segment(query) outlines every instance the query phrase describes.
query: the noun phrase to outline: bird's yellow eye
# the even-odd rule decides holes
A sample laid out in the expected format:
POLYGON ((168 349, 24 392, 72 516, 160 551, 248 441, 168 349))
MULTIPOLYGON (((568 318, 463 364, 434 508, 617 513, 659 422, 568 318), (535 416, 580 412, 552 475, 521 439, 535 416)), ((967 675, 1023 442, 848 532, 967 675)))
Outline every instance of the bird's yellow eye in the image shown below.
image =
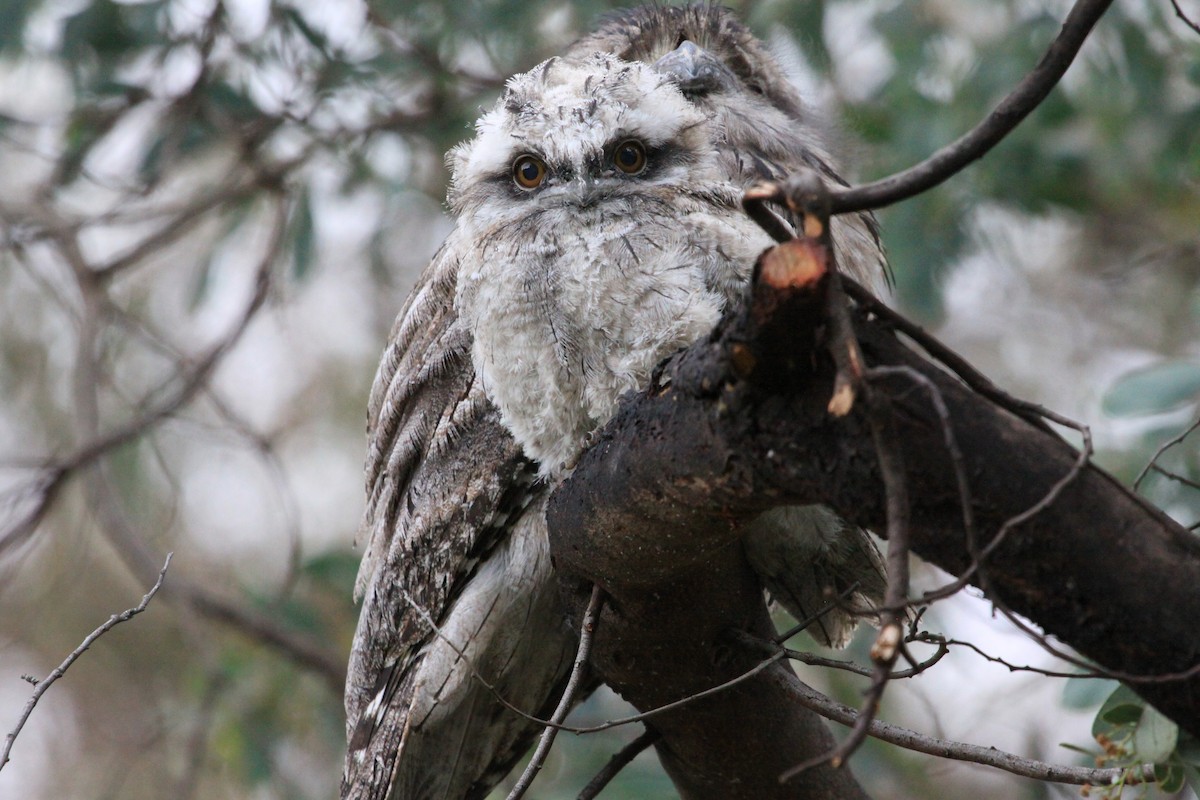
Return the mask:
POLYGON ((546 166, 542 160, 532 155, 522 155, 513 162, 513 177, 518 186, 526 190, 532 190, 538 188, 545 180, 547 173, 546 166))
POLYGON ((627 140, 619 145, 614 152, 613 161, 617 169, 628 175, 637 175, 645 169, 647 162, 647 157, 645 149, 641 142, 634 140, 627 140))

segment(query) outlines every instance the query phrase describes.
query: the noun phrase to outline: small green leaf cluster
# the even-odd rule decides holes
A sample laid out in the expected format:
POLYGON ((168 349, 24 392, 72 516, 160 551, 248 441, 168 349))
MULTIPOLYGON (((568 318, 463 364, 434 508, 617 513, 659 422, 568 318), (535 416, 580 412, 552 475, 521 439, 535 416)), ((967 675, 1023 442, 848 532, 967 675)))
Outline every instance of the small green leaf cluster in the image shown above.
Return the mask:
MULTIPOLYGON (((1143 767, 1148 764, 1153 766, 1153 784, 1164 793, 1178 793, 1186 786, 1195 791, 1200 790, 1200 742, 1142 699, 1129 687, 1120 684, 1108 697, 1099 710, 1092 726, 1092 735, 1103 750, 1094 758, 1097 767, 1122 769, 1120 776, 1109 785, 1084 788, 1084 796, 1114 800, 1121 797, 1126 788, 1140 787, 1143 793, 1151 782, 1147 781, 1143 767)), ((1092 756, 1091 751, 1070 747, 1092 756)))

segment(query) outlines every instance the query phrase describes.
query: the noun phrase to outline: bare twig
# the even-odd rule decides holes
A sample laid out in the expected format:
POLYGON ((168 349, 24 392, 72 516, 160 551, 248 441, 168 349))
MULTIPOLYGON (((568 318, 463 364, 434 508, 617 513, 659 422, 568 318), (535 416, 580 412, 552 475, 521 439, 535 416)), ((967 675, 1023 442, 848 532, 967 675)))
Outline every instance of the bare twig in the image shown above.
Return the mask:
MULTIPOLYGON (((872 675, 872 670, 852 662, 836 659, 832 659, 805 652, 785 648, 788 658, 811 666, 818 666, 847 671, 864 676, 872 675)), ((907 679, 921 674, 942 660, 949 652, 949 646, 939 646, 932 655, 908 669, 890 672, 887 680, 907 679)))
MULTIPOLYGON (((782 650, 790 660, 814 666, 836 669, 867 677, 873 675, 873 670, 851 661, 829 658, 784 647, 776 642, 758 638, 742 632, 737 632, 734 637, 741 643, 767 653, 776 653, 782 650)), ((929 658, 915 664, 909 669, 892 672, 888 679, 906 679, 920 674, 936 664, 949 652, 949 645, 932 637, 928 639, 916 639, 925 643, 937 644, 937 649, 929 658)))
MULTIPOLYGON (((856 187, 830 189, 830 212, 834 215, 881 208, 920 194, 940 184, 983 156, 1002 140, 1047 97, 1068 69, 1095 24, 1111 4, 1113 0, 1077 0, 1064 22, 1061 31, 1037 64, 982 122, 961 137, 914 166, 874 182, 856 187)), ((746 211, 778 241, 785 241, 785 227, 762 203, 786 201, 786 189, 770 182, 752 188, 747 194, 746 211)))
POLYGON ((767 202, 776 202, 782 199, 782 188, 773 182, 762 182, 746 190, 743 196, 742 205, 747 214, 766 232, 779 243, 790 241, 795 235, 791 227, 766 205, 767 202))
POLYGON ((1152 457, 1134 481, 1133 486, 1135 491, 1139 489, 1140 485, 1150 471, 1156 467, 1158 459, 1170 448, 1182 442, 1193 432, 1200 428, 1200 416, 1185 429, 1176 436, 1165 442, 1157 449, 1152 457))
POLYGON ((114 614, 104 623, 89 634, 74 651, 69 654, 64 661, 45 678, 36 683, 36 687, 14 729, 7 734, 3 750, 0 754, 0 770, 9 762, 11 749, 17 737, 44 693, 58 680, 63 677, 68 668, 101 636, 117 625, 128 620, 145 610, 162 585, 173 554, 168 554, 155 582, 138 605, 118 614, 114 614))
POLYGON ((1134 491, 1138 491, 1141 484, 1151 470, 1157 468, 1158 459, 1169 449, 1179 444, 1200 427, 1200 415, 1190 425, 1176 436, 1160 445, 1146 465, 1138 475, 1133 484, 1134 491))
POLYGON ((1051 420, 1088 434, 1085 426, 1063 418, 1040 405, 1014 397, 1003 391, 960 355, 931 335, 920 326, 889 307, 868 290, 848 276, 842 275, 842 282, 847 294, 866 311, 884 320, 911 339, 930 355, 949 369, 976 392, 1045 431, 1051 431, 1045 420, 1051 420))
POLYGON ((856 581, 815 612, 783 632, 776 635, 773 641, 777 644, 781 644, 806 629, 812 624, 837 608, 859 590, 860 582, 856 581))
POLYGON ((626 745, 614 755, 601 771, 597 773, 578 795, 577 800, 593 800, 634 758, 662 737, 656 730, 648 729, 638 737, 626 745))
POLYGON ((643 721, 652 717, 684 706, 697 700, 722 692, 756 676, 768 667, 784 658, 786 654, 783 650, 776 652, 740 675, 713 687, 652 709, 648 711, 586 727, 571 726, 540 718, 518 708, 501 695, 496 687, 487 681, 463 649, 449 638, 434 621, 430 613, 413 599, 406 591, 402 591, 401 596, 432 630, 463 662, 478 681, 506 708, 524 718, 543 726, 578 734, 594 733, 625 725, 643 721))
MULTIPOLYGON (((865 740, 900 652, 903 638, 903 615, 906 607, 909 584, 909 529, 910 508, 906 471, 895 434, 891 402, 881 392, 867 391, 866 396, 869 408, 868 418, 885 490, 888 547, 886 557, 888 581, 881 613, 881 626, 871 649, 871 657, 874 664, 871 683, 865 695, 862 712, 856 718, 849 734, 833 751, 800 763, 781 774, 779 780, 784 782, 817 765, 828 762, 834 767, 840 767, 865 740)), ((883 375, 868 369, 865 377, 872 379, 883 375)))
MULTIPOLYGON (((992 747, 985 747, 928 736, 899 726, 873 719, 868 726, 869 734, 875 738, 916 752, 993 767, 1018 775, 1045 781, 1077 785, 1104 785, 1119 777, 1124 770, 1119 768, 1105 769, 1093 769, 1055 765, 1007 753, 992 747)), ((848 706, 831 699, 807 686, 800 684, 795 695, 801 704, 824 717, 845 725, 855 725, 860 717, 860 713, 848 706)), ((1153 765, 1146 765, 1141 768, 1141 779, 1146 782, 1153 782, 1153 765)))
POLYGON ((1075 666, 1092 673, 1091 677, 1102 677, 1121 681, 1127 683, 1158 684, 1182 681, 1200 674, 1200 659, 1186 669, 1162 674, 1140 674, 1098 667, 1055 646, 1046 635, 1029 624, 998 597, 989 597, 993 604, 1012 624, 1031 638, 1047 653, 1075 666))
POLYGON ((832 213, 837 214, 883 207, 919 194, 941 183, 984 155, 997 144, 1046 98, 1069 67, 1095 24, 1111 4, 1112 0, 1078 0, 1069 13, 1059 34, 1035 67, 999 104, 980 124, 954 142, 940 149, 924 161, 899 173, 863 186, 831 191, 832 213))
POLYGON ((1200 482, 1165 468, 1155 463, 1152 468, 1155 472, 1170 480, 1178 483, 1188 488, 1200 490, 1200 482))
POLYGON ((1176 0, 1171 0, 1171 4, 1177 17, 1185 23, 1191 30, 1200 35, 1200 26, 1194 21, 1186 15, 1176 0))
POLYGON ((997 598, 988 591, 984 562, 1005 540, 1010 531, 1050 507, 1069 486, 1082 475, 1089 462, 1093 452, 1090 431, 1086 435, 1084 444, 1070 470, 1052 486, 1045 496, 1029 508, 1005 521, 986 545, 972 554, 972 563, 953 581, 941 587, 925 592, 919 600, 923 603, 931 602, 958 592, 970 582, 972 577, 978 574, 979 578, 977 582, 993 602, 998 604, 997 598))
POLYGON ((534 753, 521 776, 509 794, 507 800, 520 800, 526 793, 542 767, 558 732, 557 725, 563 722, 576 701, 579 689, 588 668, 592 641, 604 593, 600 585, 595 584, 581 624, 578 649, 572 671, 559 703, 551 718, 552 725, 546 725, 534 753))
POLYGON ((940 650, 955 647, 964 647, 974 652, 987 661, 1003 666, 1011 672, 1030 672, 1046 677, 1063 678, 1108 679, 1112 677, 1100 670, 1092 669, 1071 672, 1050 670, 1030 665, 1018 665, 998 656, 991 655, 973 643, 926 632, 922 632, 915 635, 911 640, 923 643, 936 645, 940 650))

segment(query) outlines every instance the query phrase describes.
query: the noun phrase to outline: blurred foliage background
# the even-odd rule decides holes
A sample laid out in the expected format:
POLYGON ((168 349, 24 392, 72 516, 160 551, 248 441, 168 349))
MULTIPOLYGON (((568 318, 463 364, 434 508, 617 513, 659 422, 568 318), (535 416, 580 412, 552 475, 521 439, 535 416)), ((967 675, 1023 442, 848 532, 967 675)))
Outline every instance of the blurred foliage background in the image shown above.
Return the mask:
MULTIPOLYGON (((92 798, 320 798, 336 792, 344 737, 339 684, 357 612, 351 601, 366 396, 389 327, 415 277, 447 231, 443 157, 509 76, 558 51, 616 2, 265 0, 0 0, 0 732, 11 730, 32 689, 20 675, 44 676, 108 615, 136 604, 170 551, 176 553, 165 588, 147 612, 103 637, 42 700, 0 776, 0 796, 92 798)), ((1101 22, 1059 90, 995 152, 939 189, 880 213, 900 304, 1008 389, 1092 424, 1103 464, 1131 483, 1160 444, 1188 429, 1200 394, 1200 39, 1163 0, 1120 0, 1101 22)), ((838 124, 838 146, 852 178, 875 178, 912 164, 974 125, 1041 55, 1070 4, 1056 0, 752 0, 731 4, 779 52, 815 109, 838 124)), ((924 677, 890 688, 884 716, 915 728, 1075 764, 1060 740, 1087 747, 1092 717, 1113 686, 1049 680, 957 652, 924 677)), ((1072 797, 1077 791, 871 745, 855 758, 854 769, 877 796, 1072 797)), ((1025 638, 990 619, 986 602, 966 595, 933 609, 925 623, 1023 665, 1056 663, 1025 638)), ((532 796, 570 798, 636 729, 562 738, 532 796)), ((1141 488, 1186 525, 1200 520, 1198 434, 1167 450, 1141 488)), ((651 755, 642 755, 605 796, 647 798, 674 796, 651 755)), ((862 686, 837 674, 804 670, 805 678, 852 704, 862 686)), ((617 698, 601 693, 578 711, 579 719, 602 720, 626 713, 617 698)), ((1179 8, 1200 20, 1196 1, 1179 8)))

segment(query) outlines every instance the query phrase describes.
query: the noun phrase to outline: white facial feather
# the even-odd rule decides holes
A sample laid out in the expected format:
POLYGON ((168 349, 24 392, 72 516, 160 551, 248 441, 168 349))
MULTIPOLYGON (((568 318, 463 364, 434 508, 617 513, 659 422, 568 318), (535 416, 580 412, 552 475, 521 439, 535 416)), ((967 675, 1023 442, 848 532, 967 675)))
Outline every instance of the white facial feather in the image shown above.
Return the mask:
POLYGON ((505 424, 545 474, 561 475, 581 450, 587 434, 611 417, 620 394, 643 386, 657 361, 712 329, 729 297, 744 281, 757 253, 771 242, 739 209, 740 192, 719 162, 714 129, 676 87, 648 66, 601 54, 578 61, 555 58, 510 81, 507 94, 481 119, 476 139, 454 150, 452 204, 459 216, 451 248, 460 255, 456 307, 473 333, 473 362, 505 424), (546 163, 546 182, 532 191, 519 188, 512 177, 513 161, 528 153, 546 163), (648 164, 639 175, 622 174, 612 163, 614 148, 630 139, 643 144, 648 164))

